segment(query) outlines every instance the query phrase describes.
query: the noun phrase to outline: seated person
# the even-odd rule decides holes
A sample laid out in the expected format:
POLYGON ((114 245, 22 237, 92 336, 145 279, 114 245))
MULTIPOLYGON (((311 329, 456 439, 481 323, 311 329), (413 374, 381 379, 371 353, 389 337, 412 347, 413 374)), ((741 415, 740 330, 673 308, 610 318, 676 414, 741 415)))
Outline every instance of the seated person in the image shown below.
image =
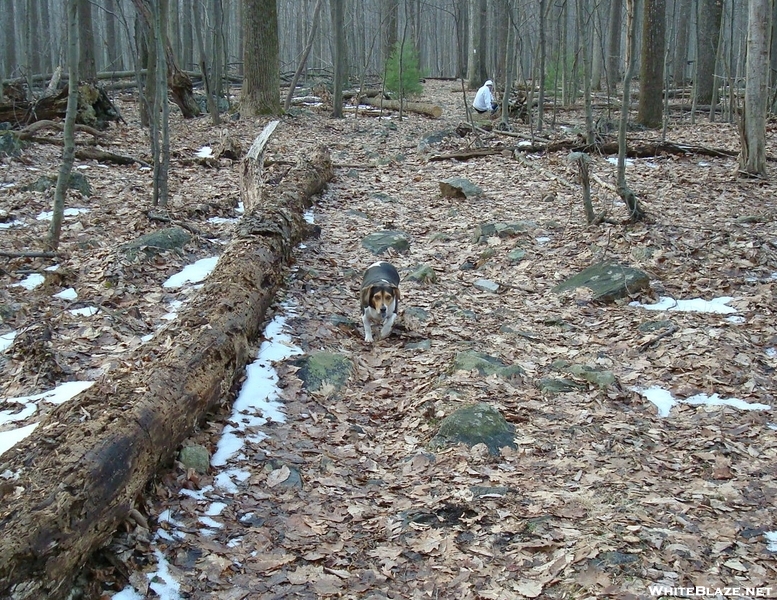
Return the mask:
POLYGON ((493 82, 488 79, 480 89, 477 92, 472 106, 477 113, 482 114, 489 112, 493 115, 498 111, 498 104, 494 101, 493 92, 493 82))

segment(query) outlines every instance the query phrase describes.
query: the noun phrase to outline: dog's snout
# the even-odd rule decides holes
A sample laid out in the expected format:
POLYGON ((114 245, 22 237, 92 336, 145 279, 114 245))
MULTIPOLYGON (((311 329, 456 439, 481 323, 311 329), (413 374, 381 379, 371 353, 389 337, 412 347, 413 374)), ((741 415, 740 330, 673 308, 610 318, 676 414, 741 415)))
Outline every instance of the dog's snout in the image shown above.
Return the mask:
POLYGON ((381 315, 385 316, 385 315, 387 311, 387 306, 385 305, 383 305, 380 310, 381 315))

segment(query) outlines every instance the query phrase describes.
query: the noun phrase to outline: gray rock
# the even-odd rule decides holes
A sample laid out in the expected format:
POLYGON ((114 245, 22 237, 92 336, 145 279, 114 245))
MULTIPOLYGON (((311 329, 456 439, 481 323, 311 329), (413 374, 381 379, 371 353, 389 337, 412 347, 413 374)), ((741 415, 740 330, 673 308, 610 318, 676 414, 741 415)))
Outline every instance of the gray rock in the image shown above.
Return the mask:
POLYGON ((469 198, 483 195, 483 190, 468 180, 463 178, 450 178, 439 182, 441 195, 445 197, 462 198, 469 198))
POLYGON ((407 276, 407 279, 421 283, 437 283, 437 275, 433 268, 429 265, 421 264, 416 267, 414 271, 407 276))
MULTIPOLYGON (((72 171, 69 177, 68 188, 78 191, 82 196, 89 197, 92 195, 91 187, 85 175, 77 171, 72 171)), ((57 181, 57 177, 49 176, 42 176, 34 182, 23 188, 28 191, 44 192, 49 190, 55 188, 57 181)))
POLYGON ((207 448, 201 445, 192 445, 190 446, 184 446, 179 453, 179 460, 187 470, 191 468, 200 474, 204 474, 208 472, 210 467, 210 453, 207 448))
POLYGON ((296 375, 303 381, 304 387, 310 391, 318 391, 326 383, 331 384, 337 390, 341 389, 346 383, 350 377, 353 369, 353 364, 348 358, 342 355, 325 351, 317 352, 294 361, 294 364, 300 368, 296 375))
POLYGON ((524 375, 525 371, 518 365, 508 365, 499 359, 477 351, 467 350, 457 354, 454 360, 453 371, 461 370, 468 371, 476 370, 483 376, 496 375, 509 380, 524 375))
POLYGON ((362 240, 362 246, 373 254, 379 255, 391 248, 401 253, 405 253, 409 250, 410 244, 409 240, 404 232, 393 230, 385 230, 370 234, 362 240))
POLYGON ((657 331, 663 329, 667 329, 671 328, 675 324, 670 320, 660 320, 656 321, 648 321, 639 325, 638 330, 643 333, 649 333, 657 331))
POLYGON ((191 240, 191 236, 186 230, 176 227, 172 227, 159 230, 142 236, 121 246, 121 251, 129 258, 134 258, 142 253, 147 257, 168 250, 180 250, 191 240))
POLYGON ((472 237, 472 241, 478 243, 485 243, 488 238, 493 237, 508 238, 515 237, 536 227, 536 223, 520 221, 508 223, 501 222, 493 223, 483 223, 477 226, 473 232, 472 237))
POLYGON ((498 410, 486 403, 480 403, 457 410, 442 421, 439 431, 431 441, 431 447, 436 448, 463 443, 471 447, 481 443, 485 444, 492 455, 498 455, 502 447, 516 448, 514 440, 515 428, 501 414, 498 410))
POLYGON ((509 264, 515 264, 519 262, 524 259, 526 255, 526 251, 520 248, 515 248, 509 252, 507 256, 509 264))
POLYGON ((474 282, 474 287, 482 291, 493 293, 498 293, 500 286, 499 284, 485 279, 481 279, 474 282))
POLYGON ((422 308, 412 306, 405 309, 405 313, 404 314, 406 318, 409 317, 417 319, 419 321, 427 321, 430 317, 430 313, 422 308))
POLYGON ((410 349, 421 350, 425 351, 431 349, 431 341, 427 339, 422 341, 414 342, 410 342, 405 345, 405 348, 410 349))
POLYGON ((650 281, 648 275, 643 271, 615 263, 600 263, 590 267, 559 284, 553 288, 554 292, 559 293, 581 287, 586 287, 592 291, 594 300, 602 302, 611 302, 649 288, 650 281))
POLYGON ((19 139, 18 136, 11 132, 7 131, 0 132, 0 156, 20 157, 22 148, 22 143, 19 139))

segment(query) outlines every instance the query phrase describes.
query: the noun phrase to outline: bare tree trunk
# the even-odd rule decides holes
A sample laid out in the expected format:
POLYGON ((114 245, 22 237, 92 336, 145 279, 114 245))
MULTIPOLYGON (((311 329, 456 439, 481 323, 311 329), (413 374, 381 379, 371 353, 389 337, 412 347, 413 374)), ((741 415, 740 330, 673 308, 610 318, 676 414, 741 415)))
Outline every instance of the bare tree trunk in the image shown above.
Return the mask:
POLYGON ((617 82, 620 78, 621 68, 621 30, 623 7, 623 0, 612 0, 611 5, 608 33, 606 67, 606 75, 608 87, 608 93, 614 96, 617 82))
POLYGON ((278 24, 276 0, 243 0, 244 5, 243 26, 244 52, 244 77, 241 101, 242 111, 249 115, 267 114, 276 115, 281 112, 280 97, 280 82, 278 50, 278 24))
POLYGON ((697 58, 695 82, 696 97, 699 104, 706 105, 711 103, 713 95, 713 88, 716 84, 715 79, 715 70, 722 16, 722 0, 699 0, 697 28, 697 58))
POLYGON ((62 159, 58 175, 53 204, 53 213, 46 244, 49 250, 56 250, 59 246, 66 194, 74 161, 75 147, 75 124, 78 105, 78 72, 79 62, 78 13, 77 0, 69 0, 67 5, 68 49, 69 89, 66 116, 64 126, 64 145, 62 159))
POLYGON ((593 16, 590 11, 588 0, 578 0, 577 5, 578 31, 580 38, 580 45, 582 53, 584 88, 585 118, 586 126, 586 144, 593 144, 595 140, 594 133, 591 94, 592 94, 591 83, 592 74, 591 61, 591 31, 593 16))
POLYGON ((662 125, 663 115, 663 100, 665 44, 666 0, 644 0, 642 43, 640 70, 640 83, 639 106, 637 118, 638 123, 649 128, 657 128, 662 125))
POLYGON ((91 0, 79 0, 78 7, 80 51, 79 56, 79 73, 82 80, 92 82, 96 81, 97 70, 95 52, 95 41, 93 27, 92 3, 91 0))
POLYGON ((548 8, 546 0, 540 0, 539 5, 540 14, 539 19, 539 53, 538 76, 539 85, 538 100, 538 115, 537 132, 541 133, 543 130, 545 93, 545 80, 546 41, 547 13, 548 8))
POLYGON ((628 123, 630 103, 630 88, 635 69, 637 48, 637 13, 639 0, 627 0, 627 45, 628 49, 627 62, 627 68, 623 84, 621 113, 618 136, 617 191, 628 207, 630 219, 634 221, 641 220, 645 215, 634 192, 628 186, 625 174, 625 162, 627 147, 626 134, 628 123))
POLYGON ((156 77, 151 129, 154 140, 152 147, 154 151, 154 181, 152 205, 166 207, 168 199, 169 141, 169 110, 166 81, 167 65, 164 38, 167 30, 168 0, 153 0, 153 17, 156 65, 155 72, 156 77))
POLYGON ((766 121, 768 102, 768 96, 770 40, 772 12, 770 0, 749 0, 746 76, 745 105, 740 125, 741 149, 739 159, 739 175, 746 177, 764 177, 766 173, 766 121))
POLYGON ((0 470, 17 474, 14 493, 3 496, 0 514, 0 597, 10 600, 65 600, 75 575, 91 553, 102 545, 124 522, 149 481, 163 465, 169 464, 176 450, 242 375, 250 356, 250 345, 259 333, 267 311, 284 281, 286 264, 307 230, 302 212, 311 205, 311 196, 321 191, 332 176, 331 159, 322 149, 309 161, 302 162, 288 174, 285 180, 243 217, 241 228, 196 296, 191 299, 178 318, 126 360, 126 365, 140 365, 136 370, 118 369, 88 390, 56 408, 30 436, 2 455, 0 470))
POLYGON ((343 84, 346 76, 345 69, 345 59, 346 47, 344 18, 345 20, 345 0, 330 0, 331 15, 333 32, 333 61, 334 65, 333 88, 333 95, 332 99, 333 107, 333 116, 336 118, 343 118, 343 84))
POLYGON ((689 55, 689 46, 692 0, 675 0, 675 5, 676 17, 673 21, 676 27, 676 33, 674 46, 673 67, 673 81, 676 86, 685 86, 687 79, 687 63, 689 55))

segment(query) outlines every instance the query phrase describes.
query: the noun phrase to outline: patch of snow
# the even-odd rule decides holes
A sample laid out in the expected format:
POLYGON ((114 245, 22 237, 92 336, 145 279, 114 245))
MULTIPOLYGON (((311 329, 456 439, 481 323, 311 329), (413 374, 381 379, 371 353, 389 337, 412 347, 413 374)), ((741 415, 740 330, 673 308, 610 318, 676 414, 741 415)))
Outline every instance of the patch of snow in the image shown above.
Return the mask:
POLYGON ((34 289, 43 283, 45 279, 43 275, 36 273, 28 275, 25 279, 18 283, 11 285, 23 287, 29 291, 34 289))
POLYGON ((180 272, 170 277, 163 284, 164 288, 180 287, 187 283, 197 283, 203 281, 214 269, 219 257, 208 257, 210 258, 201 259, 192 264, 187 266, 180 272))
POLYGON ((33 423, 33 424, 7 431, 0 432, 0 455, 1 455, 18 443, 30 435, 38 425, 37 423, 33 423))
POLYGON ((242 201, 239 201, 237 207, 235 208, 235 212, 240 213, 244 213, 244 205, 242 201))
POLYGON ((88 317, 92 316, 97 313, 99 309, 93 306, 89 306, 82 308, 69 310, 68 312, 73 315, 78 316, 83 316, 88 317))
POLYGON ((215 224, 232 224, 236 223, 240 220, 236 218, 212 217, 207 220, 208 223, 215 224))
POLYGON ((767 550, 771 552, 777 552, 777 531, 764 532, 764 537, 767 543, 767 550))
POLYGON ((170 571, 169 564, 165 556, 159 549, 155 549, 154 553, 157 559, 157 571, 146 574, 150 582, 149 588, 155 592, 160 598, 160 600, 180 600, 180 583, 175 580, 170 571))
POLYGON ((17 334, 17 331, 11 331, 4 334, 0 335, 0 352, 2 352, 9 348, 12 344, 17 334))
POLYGON ((78 296, 76 291, 72 288, 68 288, 58 293, 53 295, 53 297, 62 299, 67 300, 75 300, 78 296))
POLYGON ((708 395, 706 394, 698 394, 689 397, 684 400, 676 399, 671 392, 658 386, 653 386, 648 388, 631 388, 656 406, 658 410, 658 417, 668 417, 673 406, 677 404, 685 404, 693 406, 727 406, 742 410, 771 410, 772 406, 760 403, 750 403, 737 398, 722 398, 717 394, 708 395))
POLYGON ((697 164, 702 167, 707 167, 711 166, 711 163, 704 161, 699 161, 697 164))
POLYGON ((769 358, 773 358, 777 357, 777 348, 773 347, 772 347, 765 349, 765 353, 769 358))
POLYGON ((199 522, 208 527, 214 529, 219 529, 223 528, 223 524, 218 522, 211 518, 207 516, 199 516, 199 522))
MULTIPOLYGON (((89 209, 85 208, 66 208, 63 213, 64 217, 71 217, 76 216, 83 213, 89 212, 89 209)), ((53 217, 53 211, 44 211, 39 214, 36 218, 38 220, 51 220, 53 217)))
POLYGON ((743 400, 736 398, 722 398, 717 394, 708 395, 704 394, 699 394, 686 398, 683 402, 690 405, 724 406, 728 406, 742 410, 771 410, 771 406, 759 403, 749 403, 743 400))
POLYGON ((23 222, 16 220, 11 220, 11 221, 0 223, 0 229, 9 229, 12 227, 19 225, 23 225, 23 222))
POLYGON ((747 321, 744 317, 738 316, 730 316, 725 319, 726 321, 731 323, 734 324, 743 324, 747 321))
POLYGON ((309 209, 304 212, 303 217, 306 222, 310 224, 314 224, 314 214, 312 209, 309 209))
POLYGON ((194 499, 204 501, 208 499, 204 495, 214 490, 213 486, 208 485, 199 490, 192 490, 184 488, 180 490, 180 495, 190 497, 194 499))
MULTIPOLYGON (((605 160, 610 163, 616 165, 618 164, 618 160, 617 157, 609 157, 605 160)), ((634 164, 634 160, 626 157, 625 161, 625 165, 627 166, 631 166, 634 164)))
POLYGON ((210 158, 214 157, 212 148, 209 146, 202 146, 195 155, 199 158, 210 158))
POLYGON ((538 237, 536 238, 536 242, 539 244, 544 244, 550 241, 551 238, 546 236, 541 236, 543 237, 538 237))
POLYGON ((671 409, 677 402, 669 391, 668 391, 656 386, 645 389, 637 389, 637 391, 656 406, 658 410, 658 416, 663 417, 669 416, 671 409))
POLYGON ((219 516, 223 511, 226 508, 227 504, 222 502, 213 502, 207 509, 205 514, 209 516, 219 516))
POLYGON ((737 313, 736 309, 727 305, 734 297, 720 297, 709 301, 698 298, 687 300, 676 300, 670 297, 661 296, 657 304, 643 304, 635 301, 628 305, 655 311, 698 312, 724 314, 737 313))

